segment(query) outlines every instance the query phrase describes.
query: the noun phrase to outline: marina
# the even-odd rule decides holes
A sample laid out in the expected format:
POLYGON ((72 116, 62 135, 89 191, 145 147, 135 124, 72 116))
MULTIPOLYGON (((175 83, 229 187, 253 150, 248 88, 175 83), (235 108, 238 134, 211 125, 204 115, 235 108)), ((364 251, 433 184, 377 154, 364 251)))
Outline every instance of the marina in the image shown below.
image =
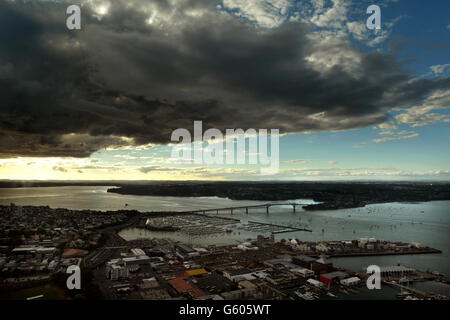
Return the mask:
POLYGON ((275 233, 273 234, 301 231, 313 232, 308 229, 293 227, 289 225, 282 225, 253 221, 242 222, 240 219, 234 218, 217 216, 185 212, 173 213, 169 216, 149 216, 141 219, 136 226, 154 231, 178 231, 187 235, 195 236, 219 234, 244 231, 260 234, 275 233))

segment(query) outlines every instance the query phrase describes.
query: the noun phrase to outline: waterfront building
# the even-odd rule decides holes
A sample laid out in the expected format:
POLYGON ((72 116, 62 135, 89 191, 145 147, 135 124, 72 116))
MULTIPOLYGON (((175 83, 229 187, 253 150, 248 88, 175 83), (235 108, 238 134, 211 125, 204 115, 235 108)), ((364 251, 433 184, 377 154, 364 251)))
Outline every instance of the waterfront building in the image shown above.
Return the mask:
POLYGON ((359 283, 360 283, 360 279, 357 277, 352 277, 350 278, 344 279, 340 281, 341 284, 345 286, 350 286, 355 285, 359 283))
POLYGON ((292 259, 292 263, 293 263, 302 267, 312 270, 312 263, 315 262, 316 258, 315 260, 314 258, 302 255, 297 255, 299 256, 294 256, 292 259))
POLYGON ((348 276, 348 274, 344 272, 340 271, 335 271, 333 272, 322 274, 319 276, 319 280, 329 285, 339 280, 343 280, 344 278, 348 276))

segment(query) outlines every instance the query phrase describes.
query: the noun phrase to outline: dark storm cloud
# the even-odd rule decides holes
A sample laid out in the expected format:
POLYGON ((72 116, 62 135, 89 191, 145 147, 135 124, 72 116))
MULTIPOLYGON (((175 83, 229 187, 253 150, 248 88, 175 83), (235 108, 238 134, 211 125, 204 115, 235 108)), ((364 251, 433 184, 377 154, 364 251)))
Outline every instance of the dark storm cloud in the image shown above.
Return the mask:
POLYGON ((205 127, 228 128, 280 128, 282 132, 293 132, 360 128, 385 121, 389 108, 422 102, 433 90, 450 88, 449 78, 425 79, 410 82, 411 77, 394 56, 376 52, 368 53, 351 49, 359 58, 354 71, 338 64, 327 71, 314 68, 305 58, 316 53, 325 54, 331 49, 350 50, 342 44, 331 44, 327 47, 316 46, 306 25, 295 22, 287 23, 276 29, 261 29, 217 10, 211 1, 179 1, 174 8, 165 1, 112 1, 107 15, 100 17, 87 5, 83 7, 82 31, 68 31, 65 27, 65 11, 67 4, 36 1, 0 1, 0 157, 23 156, 67 156, 84 157, 101 148, 133 144, 168 143, 173 129, 181 127, 191 129, 194 120, 202 120, 205 127), (145 20, 157 13, 151 26, 145 20))

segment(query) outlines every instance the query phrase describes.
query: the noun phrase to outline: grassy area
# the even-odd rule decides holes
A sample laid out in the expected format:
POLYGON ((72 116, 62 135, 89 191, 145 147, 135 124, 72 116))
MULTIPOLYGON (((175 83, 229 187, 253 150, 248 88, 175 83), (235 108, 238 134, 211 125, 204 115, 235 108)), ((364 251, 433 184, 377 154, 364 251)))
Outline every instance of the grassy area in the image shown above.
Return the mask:
POLYGON ((39 295, 43 295, 44 297, 38 299, 41 300, 61 300, 65 299, 64 292, 63 290, 55 285, 51 284, 48 284, 35 287, 23 289, 0 292, 0 300, 25 300, 30 297, 38 296, 39 295))

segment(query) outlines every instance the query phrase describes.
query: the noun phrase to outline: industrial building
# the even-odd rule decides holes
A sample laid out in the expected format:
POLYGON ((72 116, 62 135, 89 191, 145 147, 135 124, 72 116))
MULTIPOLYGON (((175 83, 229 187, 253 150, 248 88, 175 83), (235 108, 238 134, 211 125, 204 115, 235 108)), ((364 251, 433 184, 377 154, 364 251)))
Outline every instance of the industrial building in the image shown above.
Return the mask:
POLYGON ((294 269, 289 270, 294 273, 298 274, 304 278, 314 277, 314 271, 310 270, 306 268, 296 268, 294 269))
POLYGON ((292 263, 293 263, 302 267, 305 268, 312 270, 312 263, 316 261, 316 259, 314 258, 302 255, 300 255, 292 257, 292 263))
POLYGON ((199 298, 205 295, 202 290, 199 289, 194 287, 187 281, 186 281, 188 277, 186 276, 181 276, 174 279, 168 281, 171 286, 180 294, 186 294, 194 298, 199 298))
POLYGON ((146 254, 142 249, 138 248, 133 248, 135 249, 131 249, 132 254, 135 256, 145 256, 146 254))
POLYGON ((314 279, 308 279, 307 282, 308 283, 313 286, 318 288, 322 288, 323 287, 323 283, 314 279))
POLYGON ((347 277, 348 275, 347 273, 340 271, 337 271, 333 272, 322 274, 319 276, 319 280, 329 285, 333 283, 341 280, 347 277))
POLYGON ((15 255, 23 257, 31 257, 42 258, 47 257, 45 258, 50 258, 54 256, 56 252, 56 248, 54 247, 50 247, 34 246, 32 247, 18 247, 13 249, 11 253, 13 255, 15 255))
POLYGON ((256 293, 256 287, 252 288, 246 288, 227 292, 221 293, 221 296, 226 300, 237 300, 249 298, 253 297, 256 293))
POLYGON ((268 274, 263 271, 252 271, 248 269, 244 268, 239 268, 241 269, 234 269, 223 271, 223 276, 234 282, 238 282, 242 281, 247 280, 251 281, 260 278, 264 278, 268 276, 268 274))
POLYGON ((204 268, 200 268, 198 269, 194 269, 185 271, 185 274, 189 276, 196 276, 201 275, 208 274, 208 270, 207 272, 204 268))
POLYGON ((360 278, 356 277, 352 277, 350 278, 344 279, 340 281, 341 284, 345 286, 349 286, 356 285, 360 283, 360 278))
POLYGON ((197 251, 187 245, 181 243, 177 243, 179 244, 176 244, 176 248, 183 254, 193 254, 197 251))
POLYGON ((136 268, 139 268, 139 265, 146 264, 150 264, 150 257, 143 255, 145 256, 135 256, 116 259, 112 259, 106 263, 105 276, 109 279, 113 280, 117 280, 121 278, 129 278, 129 271, 134 272, 136 268))
POLYGON ((122 258, 122 259, 126 266, 127 265, 133 265, 146 264, 150 264, 151 261, 149 257, 145 255, 141 256, 137 256, 122 258))

